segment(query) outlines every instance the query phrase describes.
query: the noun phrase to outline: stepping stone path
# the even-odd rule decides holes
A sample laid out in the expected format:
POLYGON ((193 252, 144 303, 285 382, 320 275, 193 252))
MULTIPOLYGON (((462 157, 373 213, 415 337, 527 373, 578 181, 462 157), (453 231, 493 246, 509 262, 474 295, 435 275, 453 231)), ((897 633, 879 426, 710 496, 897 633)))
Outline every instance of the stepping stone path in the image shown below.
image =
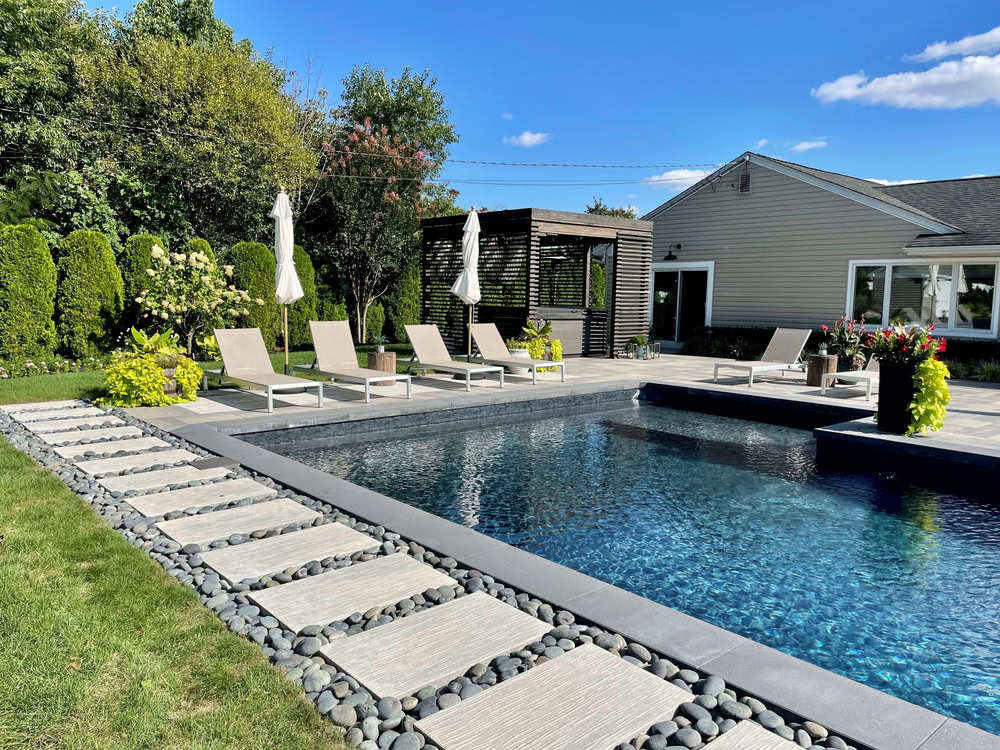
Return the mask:
POLYGON ((643 733, 654 723, 671 719, 680 704, 691 700, 692 695, 672 684, 634 666, 594 644, 585 644, 510 681, 502 683, 451 708, 420 720, 416 726, 443 750, 524 750, 528 748, 544 748, 548 750, 606 750, 643 733))
POLYGON ((249 594, 251 599, 290 630, 297 632, 309 625, 324 625, 344 618, 356 612, 363 612, 377 606, 386 606, 426 589, 455 584, 454 579, 405 554, 395 554, 370 561, 249 594))
POLYGON ((95 417, 106 414, 104 411, 95 407, 83 407, 85 408, 65 409, 54 409, 38 411, 22 412, 13 414, 14 418, 21 423, 26 424, 37 421, 66 417, 80 418, 85 417, 95 417))
POLYGON ((378 697, 406 697, 429 685, 437 687, 462 674, 473 664, 488 663, 494 658, 521 649, 549 632, 551 625, 481 592, 477 592, 422 612, 353 636, 336 640, 321 649, 321 653, 343 671, 350 674, 378 697))
POLYGON ((330 523, 265 539, 249 544, 209 551, 202 555, 202 561, 234 584, 248 578, 258 578, 264 575, 298 567, 308 562, 378 547, 377 541, 340 523, 330 523))
POLYGON ((89 451, 93 451, 97 454, 122 451, 129 453, 136 453, 154 448, 160 448, 169 446, 169 444, 157 438, 148 437, 128 440, 121 440, 97 442, 84 445, 75 445, 53 448, 55 452, 64 458, 69 459, 89 451))
POLYGON ((79 443, 84 440, 99 441, 116 438, 141 436, 142 432, 139 428, 128 426, 76 431, 78 430, 49 433, 41 433, 36 436, 48 444, 79 443))
POLYGON ((36 410, 44 410, 67 409, 75 407, 87 407, 91 406, 87 402, 76 399, 69 400, 60 400, 44 402, 25 403, 7 406, 3 407, 4 411, 12 415, 22 412, 36 410))
POLYGON ((733 729, 717 738, 710 746, 714 750, 797 750, 800 745, 782 738, 752 721, 741 721, 733 729))
POLYGON ((139 474, 119 476, 100 479, 98 483, 111 492, 126 492, 130 490, 143 491, 158 489, 177 484, 186 484, 192 481, 206 481, 226 476, 231 471, 226 468, 221 468, 202 470, 189 466, 182 466, 168 469, 145 472, 139 474))
POLYGON ((128 501, 130 505, 145 516, 156 517, 174 511, 226 504, 248 499, 257 500, 277 495, 277 491, 248 478, 238 478, 230 481, 211 483, 165 492, 129 497, 128 501))
POLYGON ((229 537, 234 534, 249 533, 257 530, 279 528, 293 523, 312 522, 322 515, 290 499, 284 498, 267 502, 157 523, 159 530, 183 546, 189 544, 205 544, 229 537))
MULTIPOLYGON (((110 415, 90 417, 71 417, 77 410, 66 410, 67 419, 45 421, 36 424, 32 423, 26 424, 35 434, 45 433, 60 432, 81 427, 100 427, 124 425, 123 420, 110 415)), ((89 431, 81 431, 77 434, 85 435, 89 431)))
POLYGON ((198 455, 183 449, 178 449, 142 454, 102 459, 77 461, 75 466, 92 475, 96 475, 108 473, 119 473, 123 471, 139 469, 146 469, 159 464, 167 465, 193 461, 199 459, 198 455))

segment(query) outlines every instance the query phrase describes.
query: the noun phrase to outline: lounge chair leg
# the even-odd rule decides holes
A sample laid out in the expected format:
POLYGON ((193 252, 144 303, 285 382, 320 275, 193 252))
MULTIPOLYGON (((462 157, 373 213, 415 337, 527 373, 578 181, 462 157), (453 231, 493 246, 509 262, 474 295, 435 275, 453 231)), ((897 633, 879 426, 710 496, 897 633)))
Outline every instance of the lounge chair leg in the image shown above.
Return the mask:
POLYGON ((752 387, 753 383, 754 373, 752 369, 749 371, 748 387, 752 387))
POLYGON ((406 380, 406 398, 411 400, 412 396, 412 377, 408 376, 406 380))
POLYGON ((821 395, 825 395, 826 394, 827 384, 827 378, 823 377, 821 385, 821 395))
POLYGON ((718 380, 719 366, 715 364, 714 371, 713 382, 717 382, 718 380))
POLYGON ((499 371, 499 386, 502 390, 504 387, 504 371, 502 367, 499 371))
POLYGON ((866 401, 871 401, 872 383, 871 378, 869 379, 866 386, 866 401))
POLYGON ((370 389, 371 385, 370 381, 366 380, 365 383, 365 403, 370 403, 371 394, 370 393, 370 389))
POLYGON ((566 381, 566 375, 565 366, 564 364, 560 366, 561 376, 561 382, 565 383, 566 381))
POLYGON ((323 408, 324 403, 323 402, 324 397, 323 392, 323 385, 321 381, 318 385, 318 408, 323 408))
MULTIPOLYGON (((532 379, 533 385, 537 385, 537 366, 533 364, 531 369, 532 375, 532 379)), ((501 374, 501 381, 502 379, 502 372, 501 374)))
POLYGON ((467 371, 466 374, 466 392, 471 392, 471 373, 467 371))
POLYGON ((271 387, 267 387, 267 413, 273 413, 273 392, 271 387))

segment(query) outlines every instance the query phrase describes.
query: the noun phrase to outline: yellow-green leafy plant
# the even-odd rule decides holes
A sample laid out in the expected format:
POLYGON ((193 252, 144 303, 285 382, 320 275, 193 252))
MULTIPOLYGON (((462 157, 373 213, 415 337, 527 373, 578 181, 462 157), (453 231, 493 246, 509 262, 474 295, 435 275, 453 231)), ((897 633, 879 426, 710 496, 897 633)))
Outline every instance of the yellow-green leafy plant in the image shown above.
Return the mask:
POLYGON ((937 430, 943 426, 946 414, 946 407, 950 400, 950 394, 946 380, 950 375, 947 366, 941 361, 934 359, 926 359, 918 365, 914 377, 915 393, 914 398, 909 407, 912 419, 906 433, 909 436, 937 430))
POLYGON ((221 352, 218 345, 215 334, 205 334, 197 339, 196 343, 205 361, 219 361, 221 358, 221 352))
POLYGON ((174 377, 176 382, 178 398, 182 401, 196 401, 198 389, 201 385, 203 374, 202 369, 192 359, 182 356, 178 358, 174 377))
POLYGON ((179 355, 169 357, 171 366, 176 368, 174 375, 178 390, 177 395, 169 395, 164 392, 167 380, 163 365, 164 355, 130 352, 117 354, 105 371, 105 387, 108 394, 97 399, 97 403, 102 406, 132 408, 146 406, 164 406, 184 401, 193 401, 197 396, 197 391, 202 378, 201 368, 189 358, 179 355))
POLYGON ((158 332, 148 335, 144 331, 131 327, 132 341, 131 345, 133 352, 169 356, 181 353, 183 349, 178 342, 178 338, 176 334, 170 331, 158 332))

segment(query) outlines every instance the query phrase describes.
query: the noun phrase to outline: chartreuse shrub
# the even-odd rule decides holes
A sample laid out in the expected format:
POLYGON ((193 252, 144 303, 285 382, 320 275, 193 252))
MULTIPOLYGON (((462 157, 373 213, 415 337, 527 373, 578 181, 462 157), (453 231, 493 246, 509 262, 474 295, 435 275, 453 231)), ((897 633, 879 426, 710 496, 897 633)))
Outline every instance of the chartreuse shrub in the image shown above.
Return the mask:
POLYGON ((135 301, 147 284, 147 271, 151 266, 151 252, 153 247, 157 246, 166 250, 168 246, 158 237, 151 234, 140 234, 129 237, 118 259, 118 263, 124 287, 124 331, 136 323, 141 315, 141 307, 135 301))
POLYGON ((146 406, 164 406, 183 401, 194 401, 197 397, 197 392, 202 379, 202 369, 192 360, 179 354, 165 356, 138 352, 130 352, 117 355, 105 371, 105 386, 108 394, 97 399, 98 405, 131 408, 146 406), (176 395, 168 395, 165 391, 168 381, 165 368, 173 368, 177 389, 176 395))
POLYGON ((302 298, 291 304, 288 309, 289 343, 292 348, 307 347, 311 342, 311 337, 309 321, 319 320, 316 307, 317 301, 317 293, 314 267, 310 257, 301 246, 297 245, 294 248, 294 264, 304 294, 302 298))
POLYGON ((407 265, 400 275, 394 288, 387 297, 386 310, 390 325, 390 335, 397 343, 404 343, 408 340, 405 329, 405 325, 420 324, 421 308, 420 268, 418 263, 414 262, 407 265))
POLYGON ((914 399, 909 408, 913 419, 906 432, 908 436, 937 430, 943 426, 946 414, 946 407, 950 400, 950 395, 946 380, 950 376, 947 366, 941 361, 934 359, 925 359, 917 367, 914 379, 915 390, 914 399))
POLYGON ((47 243, 36 227, 25 225, 0 227, 0 359, 23 357, 54 350, 56 343, 56 333, 53 319, 57 282, 57 272, 47 243))
POLYGON ((275 281, 276 263, 273 253, 265 244, 253 242, 242 242, 233 246, 226 255, 225 262, 232 267, 232 282, 236 287, 247 291, 251 298, 264 300, 264 304, 255 305, 249 309, 244 325, 251 328, 256 327, 260 329, 267 348, 273 349, 276 345, 281 326, 280 308, 275 301, 275 281))
POLYGON ((104 234, 80 229, 63 238, 58 266, 58 284, 56 300, 58 342, 71 356, 80 357, 97 354, 101 349, 108 347, 119 324, 123 309, 124 285, 110 244, 104 234))

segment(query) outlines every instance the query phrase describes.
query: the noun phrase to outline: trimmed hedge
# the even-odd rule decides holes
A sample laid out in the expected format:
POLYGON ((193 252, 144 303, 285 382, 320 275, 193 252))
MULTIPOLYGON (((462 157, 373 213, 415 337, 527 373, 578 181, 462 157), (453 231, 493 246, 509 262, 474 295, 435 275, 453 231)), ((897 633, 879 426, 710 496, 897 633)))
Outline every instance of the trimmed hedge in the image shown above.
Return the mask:
POLYGON ((56 333, 53 319, 57 280, 57 271, 46 240, 35 227, 27 225, 0 227, 0 358, 22 357, 52 351, 56 344, 56 333))
POLYGON ((167 251, 167 246, 158 236, 150 234, 140 234, 129 237, 118 259, 118 264, 124 287, 124 311, 120 328, 126 331, 133 326, 138 326, 142 313, 141 307, 134 301, 146 286, 148 282, 147 270, 151 267, 151 249, 155 244, 167 251))
POLYGON ((58 287, 56 299, 58 342, 65 351, 75 357, 94 355, 110 347, 113 334, 118 328, 123 309, 124 285, 109 241, 102 233, 80 229, 63 238, 58 266, 58 287))
POLYGON ((369 306, 366 317, 366 327, 367 341, 362 343, 370 343, 374 337, 382 334, 386 318, 384 307, 379 303, 374 303, 369 306))
POLYGON ((186 243, 184 251, 187 255, 193 252, 201 253, 207 256, 213 263, 217 262, 215 254, 211 247, 210 243, 206 240, 199 238, 193 238, 186 243))
POLYGON ((403 343, 408 340, 404 325, 420 324, 421 308, 421 289, 420 268, 418 262, 411 262, 404 269, 399 278, 395 287, 388 296, 386 303, 386 312, 391 327, 387 333, 395 342, 403 343))
POLYGON ((308 348, 312 342, 309 321, 314 321, 319 319, 316 308, 317 296, 314 267, 310 257, 300 245, 294 245, 294 262, 297 274, 304 293, 303 297, 290 305, 288 310, 289 342, 291 348, 308 348))
POLYGON ((242 242, 233 246, 226 255, 224 265, 233 265, 232 283, 239 289, 246 290, 252 299, 260 298, 265 301, 263 305, 252 304, 248 306, 250 313, 240 325, 244 327, 256 327, 260 329, 265 343, 270 350, 276 347, 281 327, 281 317, 279 307, 275 300, 275 280, 276 264, 274 256, 270 249, 264 244, 255 242, 242 242))

